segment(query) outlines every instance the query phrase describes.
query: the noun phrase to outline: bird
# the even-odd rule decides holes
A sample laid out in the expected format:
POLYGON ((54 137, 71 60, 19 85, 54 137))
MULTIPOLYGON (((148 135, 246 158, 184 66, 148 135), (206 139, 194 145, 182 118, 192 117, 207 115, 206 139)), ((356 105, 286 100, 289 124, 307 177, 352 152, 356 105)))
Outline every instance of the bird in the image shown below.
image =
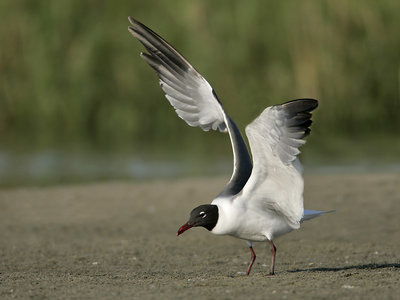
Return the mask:
POLYGON ((267 107, 254 121, 247 125, 245 130, 252 155, 252 160, 245 142, 237 126, 225 111, 215 91, 208 82, 178 51, 159 35, 145 25, 130 16, 128 31, 143 45, 147 52, 141 52, 140 56, 157 74, 160 86, 169 102, 175 110, 176 114, 190 126, 199 127, 204 131, 215 130, 229 134, 233 152, 233 172, 231 178, 219 194, 208 204, 200 205, 192 210, 188 221, 179 228, 177 236, 194 227, 203 227, 212 233, 218 235, 228 235, 245 240, 250 250, 251 258, 245 275, 249 275, 256 257, 253 247, 254 242, 269 242, 272 254, 269 275, 275 275, 275 260, 277 251, 273 240, 298 228, 303 221, 312 219, 330 211, 305 210, 303 206, 303 196, 304 184, 301 164, 298 157, 299 147, 305 144, 305 138, 310 132, 312 112, 318 105, 318 101, 310 98, 302 98, 267 107))

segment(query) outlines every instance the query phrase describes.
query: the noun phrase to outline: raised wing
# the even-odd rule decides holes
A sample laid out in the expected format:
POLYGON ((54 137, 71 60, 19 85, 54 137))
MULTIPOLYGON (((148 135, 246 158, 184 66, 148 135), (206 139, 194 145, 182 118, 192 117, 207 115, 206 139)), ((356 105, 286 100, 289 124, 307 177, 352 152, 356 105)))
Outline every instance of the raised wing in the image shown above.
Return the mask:
POLYGON ((160 80, 160 85, 164 92, 166 97, 175 110, 179 117, 183 119, 189 126, 198 126, 207 131, 211 129, 215 130, 219 129, 222 132, 229 132, 233 150, 234 158, 234 168, 232 177, 226 187, 219 195, 234 195, 241 191, 243 187, 246 183, 251 173, 252 167, 251 161, 246 146, 240 133, 235 124, 224 111, 220 102, 211 86, 191 65, 183 56, 161 37, 143 24, 130 17, 128 18, 132 26, 128 28, 132 35, 142 43, 149 53, 141 53, 141 57, 154 69, 160 80))
POLYGON ((301 165, 297 156, 300 152, 298 148, 305 143, 304 138, 310 133, 311 117, 311 111, 317 107, 319 101, 312 99, 299 99, 266 108, 245 130, 248 137, 253 158, 254 167, 251 175, 243 190, 243 199, 248 199, 248 205, 264 210, 271 210, 284 217, 292 228, 298 228, 304 212, 303 203, 303 182, 301 165))

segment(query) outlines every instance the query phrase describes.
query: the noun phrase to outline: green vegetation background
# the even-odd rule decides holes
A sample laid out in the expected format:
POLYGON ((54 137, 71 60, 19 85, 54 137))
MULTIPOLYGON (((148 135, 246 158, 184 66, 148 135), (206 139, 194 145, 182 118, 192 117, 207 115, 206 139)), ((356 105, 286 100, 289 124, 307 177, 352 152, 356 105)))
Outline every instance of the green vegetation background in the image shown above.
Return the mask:
POLYGON ((296 98, 309 97, 320 99, 320 108, 315 112, 313 132, 306 152, 326 156, 345 156, 352 152, 357 156, 370 155, 386 156, 400 151, 400 1, 393 0, 269 1, 189 1, 185 0, 169 1, 84 1, 80 0, 58 1, 0 1, 0 147, 29 150, 33 149, 82 146, 100 150, 139 152, 195 150, 206 155, 215 152, 222 155, 229 151, 229 142, 218 133, 207 133, 189 127, 175 115, 158 86, 156 77, 151 70, 138 56, 143 47, 127 32, 127 16, 131 15, 146 24, 172 43, 206 78, 216 90, 226 110, 242 129, 267 106, 296 98))

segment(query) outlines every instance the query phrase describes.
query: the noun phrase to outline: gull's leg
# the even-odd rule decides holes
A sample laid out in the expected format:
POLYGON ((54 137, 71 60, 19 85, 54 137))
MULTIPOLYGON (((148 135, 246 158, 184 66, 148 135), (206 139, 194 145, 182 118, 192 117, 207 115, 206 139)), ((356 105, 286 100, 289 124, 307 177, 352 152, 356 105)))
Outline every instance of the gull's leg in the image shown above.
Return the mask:
POLYGON ((270 272, 269 275, 274 275, 275 261, 276 254, 276 250, 277 250, 272 240, 270 241, 269 242, 271 246, 272 259, 271 260, 270 272))
POLYGON ((256 258, 256 254, 255 253, 252 246, 252 243, 248 241, 246 241, 249 246, 249 247, 251 254, 251 260, 246 272, 246 275, 249 275, 254 262, 256 258))

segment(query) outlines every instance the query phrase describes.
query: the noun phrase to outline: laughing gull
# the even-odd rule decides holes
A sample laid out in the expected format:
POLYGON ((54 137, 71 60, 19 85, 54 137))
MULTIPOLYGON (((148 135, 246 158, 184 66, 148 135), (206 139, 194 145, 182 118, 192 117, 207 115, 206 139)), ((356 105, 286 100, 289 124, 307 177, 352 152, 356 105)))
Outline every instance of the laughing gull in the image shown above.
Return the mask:
POLYGON ((191 211, 189 221, 179 228, 177 236, 193 227, 201 226, 218 235, 229 235, 246 240, 251 252, 251 261, 246 272, 248 276, 256 257, 253 247, 253 242, 268 241, 271 246, 272 258, 269 275, 274 275, 276 248, 272 240, 299 227, 301 222, 321 215, 327 211, 303 210, 303 187, 302 168, 297 155, 301 152, 297 149, 305 143, 304 138, 310 133, 311 113, 318 105, 318 101, 313 99, 299 99, 268 107, 251 123, 245 128, 253 159, 252 163, 247 147, 236 125, 225 112, 214 90, 210 85, 181 54, 160 36, 144 25, 131 17, 128 18, 132 26, 128 27, 130 33, 144 45, 149 53, 141 53, 141 57, 154 69, 159 78, 161 87, 166 97, 177 113, 188 125, 202 128, 205 132, 211 129, 228 132, 233 150, 234 167, 232 176, 225 187, 210 204, 200 205, 191 211))

